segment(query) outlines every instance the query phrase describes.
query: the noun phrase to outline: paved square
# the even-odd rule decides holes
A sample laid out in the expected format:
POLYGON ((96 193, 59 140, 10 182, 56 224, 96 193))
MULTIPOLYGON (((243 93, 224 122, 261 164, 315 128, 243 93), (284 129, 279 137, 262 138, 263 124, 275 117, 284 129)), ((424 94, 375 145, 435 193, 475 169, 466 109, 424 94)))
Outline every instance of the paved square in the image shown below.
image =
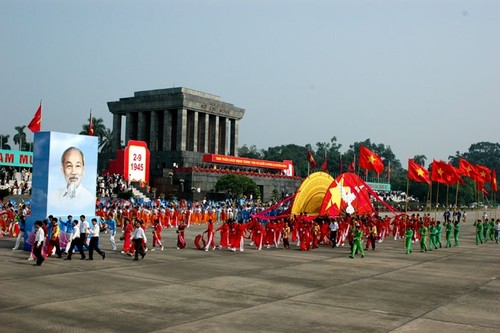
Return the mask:
POLYGON ((147 252, 145 259, 135 263, 130 257, 110 250, 107 234, 101 233, 101 248, 106 251, 106 260, 83 261, 48 258, 41 267, 33 267, 26 251, 11 251, 15 239, 0 238, 0 332, 316 332, 498 332, 500 325, 500 245, 490 241, 476 247, 474 227, 468 222, 462 225, 461 246, 424 253, 416 252, 405 256, 403 241, 389 238, 378 244, 375 251, 367 250, 365 258, 348 259, 348 247, 332 249, 324 246, 308 252, 301 252, 295 247, 289 250, 272 248, 259 251, 247 245, 243 253, 224 250, 200 251, 194 248, 193 238, 204 230, 204 226, 191 226, 186 233, 188 248, 181 250, 176 249, 175 229, 163 230, 164 251, 147 252))

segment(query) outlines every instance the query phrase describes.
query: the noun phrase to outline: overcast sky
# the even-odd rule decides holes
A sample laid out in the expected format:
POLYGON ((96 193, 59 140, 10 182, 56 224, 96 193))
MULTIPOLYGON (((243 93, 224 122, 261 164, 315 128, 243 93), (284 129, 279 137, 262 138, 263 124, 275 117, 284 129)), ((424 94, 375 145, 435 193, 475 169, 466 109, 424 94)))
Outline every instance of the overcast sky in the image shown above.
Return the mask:
MULTIPOLYGON (((131 96, 137 91, 181 86, 217 95, 224 101, 247 110, 240 124, 239 145, 255 145, 260 149, 291 143, 301 145, 328 142, 335 135, 344 152, 350 144, 367 139, 390 146, 405 168, 407 159, 416 155, 426 155, 428 164, 433 158, 446 160, 457 151, 466 152, 471 144, 482 141, 500 142, 500 0, 386 0, 368 1, 346 0, 273 0, 93 1, 39 1, 1 0, 0 5, 0 107, 1 111, 0 134, 9 135, 13 147, 14 127, 28 124, 43 99, 42 131, 80 133, 92 107, 94 117, 103 118, 106 126, 112 128, 112 118, 105 103, 131 96)), ((27 129, 28 139, 32 140, 33 134, 27 129)))

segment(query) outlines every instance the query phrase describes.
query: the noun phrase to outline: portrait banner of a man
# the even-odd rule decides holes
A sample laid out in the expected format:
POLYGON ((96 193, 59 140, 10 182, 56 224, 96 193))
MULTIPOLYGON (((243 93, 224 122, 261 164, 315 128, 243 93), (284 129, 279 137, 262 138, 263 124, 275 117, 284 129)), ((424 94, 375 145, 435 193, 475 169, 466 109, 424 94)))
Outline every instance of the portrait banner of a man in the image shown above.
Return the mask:
POLYGON ((36 208, 40 208, 37 212, 45 211, 43 215, 65 216, 70 215, 77 216, 82 215, 95 216, 96 188, 97 166, 97 137, 53 132, 40 132, 35 134, 34 159, 34 176, 39 178, 33 181, 33 197, 36 208), (47 207, 43 207, 45 202, 47 207))

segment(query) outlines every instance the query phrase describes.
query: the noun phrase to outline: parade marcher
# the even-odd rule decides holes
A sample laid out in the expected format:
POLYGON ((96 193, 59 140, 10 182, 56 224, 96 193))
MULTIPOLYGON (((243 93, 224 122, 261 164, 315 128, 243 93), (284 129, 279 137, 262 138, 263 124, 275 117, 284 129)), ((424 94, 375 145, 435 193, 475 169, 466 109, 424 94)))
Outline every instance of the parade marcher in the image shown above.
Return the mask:
POLYGON ((33 266, 41 266, 41 265, 44 260, 44 258, 42 252, 45 236, 42 226, 42 221, 36 221, 35 224, 36 233, 35 236, 35 240, 33 246, 33 251, 34 255, 36 258, 36 262, 33 266))
POLYGON ((212 219, 209 219, 207 226, 207 230, 204 231, 204 233, 207 233, 207 242, 205 247, 204 250, 207 251, 210 249, 214 250, 215 248, 214 234, 213 223, 212 219))
POLYGON ((60 246, 60 228, 58 223, 58 219, 56 217, 52 217, 51 220, 52 227, 50 240, 49 241, 47 252, 48 256, 51 256, 53 252, 54 247, 55 249, 55 253, 57 254, 57 258, 62 258, 62 254, 60 246))
POLYGON ((286 222, 283 228, 282 235, 283 233, 283 246, 285 249, 289 249, 290 247, 289 241, 290 231, 290 227, 288 223, 289 222, 286 222))
POLYGON ((117 229, 117 223, 112 214, 108 214, 107 218, 103 223, 106 225, 109 232, 109 239, 112 247, 112 251, 116 251, 117 248, 116 245, 115 237, 117 229))
POLYGON ((405 244, 406 254, 412 253, 412 248, 413 230, 414 229, 413 225, 409 225, 411 226, 406 230, 405 235, 405 244))
POLYGON ((429 245, 428 250, 431 251, 434 249, 438 249, 437 244, 437 231, 436 226, 434 222, 432 222, 429 231, 429 245))
POLYGON ((332 248, 335 248, 337 245, 337 233, 339 229, 339 227, 338 223, 336 219, 331 219, 329 226, 330 232, 330 239, 332 246, 332 248))
POLYGON ((476 229, 476 235, 475 239, 476 245, 482 244, 483 242, 483 230, 484 226, 481 220, 479 219, 473 223, 473 225, 476 229))
POLYGON ((445 222, 444 224, 445 228, 446 242, 446 246, 447 248, 452 246, 451 243, 451 237, 453 233, 453 226, 451 222, 445 222))
POLYGON ((224 220, 223 219, 221 226, 220 226, 214 231, 218 232, 216 231, 220 232, 220 240, 218 248, 221 249, 230 247, 229 246, 229 228, 228 223, 224 220))
POLYGON ((80 231, 79 224, 78 220, 74 220, 73 223, 73 232, 70 238, 70 244, 68 252, 68 254, 65 260, 72 260, 72 254, 75 246, 76 246, 81 256, 81 260, 84 260, 86 257, 83 251, 82 243, 80 239, 80 231))
POLYGON ((128 218, 125 218, 123 227, 122 231, 123 235, 119 238, 123 241, 122 249, 121 253, 128 254, 130 254, 131 248, 131 236, 134 230, 133 226, 128 218))
POLYGON ((436 231, 435 244, 440 248, 442 248, 442 240, 441 242, 442 236, 442 232, 443 228, 440 221, 437 221, 436 227, 436 231))
POLYGON ((177 232, 176 230, 177 236, 177 249, 183 249, 186 247, 185 234, 185 230, 187 227, 184 220, 181 220, 177 227, 177 232))
POLYGON ((140 254, 143 260, 144 256, 145 258, 146 253, 144 249, 144 245, 147 241, 147 239, 143 228, 142 227, 143 222, 137 221, 136 221, 135 225, 135 229, 131 236, 131 240, 134 242, 135 254, 134 261, 138 261, 138 255, 140 254))
POLYGON ((164 250, 164 246, 162 244, 161 238, 162 226, 158 219, 153 222, 152 241, 152 247, 151 251, 153 251, 155 250, 155 246, 158 245, 162 251, 164 250))
POLYGON ((73 215, 68 215, 66 221, 63 221, 62 218, 59 218, 59 222, 63 227, 65 231, 64 235, 60 235, 60 240, 62 236, 63 238, 64 236, 65 244, 65 249, 64 251, 66 255, 69 251, 69 250, 71 243, 71 238, 73 233, 74 223, 72 216, 73 215))
POLYGON ((353 233, 353 242, 352 251, 349 257, 353 259, 355 255, 358 250, 360 251, 361 257, 362 259, 364 256, 364 252, 363 247, 361 241, 363 234, 364 233, 360 230, 360 226, 361 225, 357 224, 353 233))
POLYGON ((87 245, 87 241, 89 232, 90 230, 90 226, 87 220, 86 219, 85 215, 80 215, 79 232, 80 230, 80 239, 82 250, 83 252, 83 247, 87 245))
POLYGON ((18 250, 22 239, 23 241, 24 239, 26 224, 25 216, 23 215, 21 215, 19 221, 18 220, 19 229, 19 233, 18 233, 15 245, 12 250, 18 250))
POLYGON ((101 251, 99 247, 99 241, 100 227, 98 223, 96 218, 92 218, 91 223, 92 223, 92 227, 90 229, 90 233, 89 254, 89 260, 93 260, 93 252, 94 250, 99 254, 101 255, 103 260, 105 259, 105 252, 101 251))
POLYGON ((371 245, 372 250, 375 250, 377 235, 377 228, 375 224, 376 223, 370 222, 370 224, 368 228, 368 234, 366 246, 366 250, 368 250, 369 246, 371 245))
POLYGON ((454 246, 459 246, 459 238, 460 230, 461 228, 460 223, 456 222, 455 221, 454 228, 454 246))
POLYGON ((422 223, 419 229, 420 239, 420 251, 422 252, 426 252, 427 250, 427 244, 428 232, 428 228, 422 223))

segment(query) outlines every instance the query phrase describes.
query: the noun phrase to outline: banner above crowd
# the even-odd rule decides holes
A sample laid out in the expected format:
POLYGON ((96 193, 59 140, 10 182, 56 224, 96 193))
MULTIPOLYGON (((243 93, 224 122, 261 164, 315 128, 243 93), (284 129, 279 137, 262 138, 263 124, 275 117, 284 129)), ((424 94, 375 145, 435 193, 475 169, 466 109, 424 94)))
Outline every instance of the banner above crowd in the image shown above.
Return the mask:
POLYGON ((0 166, 26 167, 31 168, 33 163, 33 153, 24 151, 4 150, 0 150, 0 166))

